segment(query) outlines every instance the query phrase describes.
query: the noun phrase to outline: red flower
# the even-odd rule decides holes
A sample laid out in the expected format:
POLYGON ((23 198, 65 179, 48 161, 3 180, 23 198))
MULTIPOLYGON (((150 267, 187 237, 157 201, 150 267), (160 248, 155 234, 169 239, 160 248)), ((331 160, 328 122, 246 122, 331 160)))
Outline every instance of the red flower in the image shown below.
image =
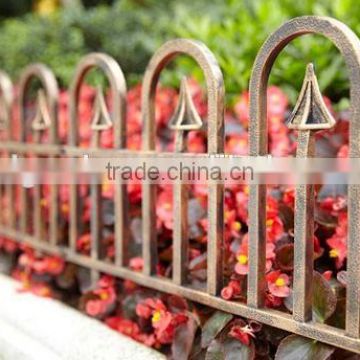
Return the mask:
POLYGON ((142 318, 147 319, 151 319, 151 324, 154 329, 154 333, 157 341, 161 344, 168 344, 172 342, 174 334, 176 327, 188 320, 188 316, 183 313, 172 313, 167 309, 165 305, 161 300, 154 298, 148 298, 143 301, 137 304, 136 311, 137 315, 142 318))
POLYGON ((160 223, 164 225, 166 228, 171 230, 173 227, 173 197, 172 193, 171 188, 168 187, 167 189, 161 192, 158 196, 156 210, 156 214, 160 223))
POLYGON ((228 136, 228 137, 225 144, 225 152, 226 154, 245 155, 243 156, 248 155, 248 135, 247 133, 243 133, 241 134, 236 134, 228 136))
POLYGON ((335 259, 337 269, 341 268, 347 255, 347 245, 346 243, 348 227, 347 218, 347 213, 340 213, 339 215, 338 226, 337 226, 334 234, 330 238, 326 240, 327 244, 331 249, 329 253, 330 257, 335 259))
POLYGON ((266 275, 267 282, 270 293, 276 296, 281 298, 289 296, 290 292, 289 284, 290 282, 288 275, 284 274, 279 271, 272 271, 266 275))
POLYGON ((76 246, 78 251, 83 254, 87 254, 86 255, 90 253, 91 241, 91 234, 89 233, 87 233, 82 235, 77 239, 76 246))
POLYGON ((226 287, 223 288, 221 292, 221 297, 226 300, 229 300, 241 294, 241 286, 238 280, 231 280, 226 287))
MULTIPOLYGON (((116 294, 114 286, 112 285, 106 287, 102 287, 94 290, 91 293, 95 298, 87 301, 85 305, 85 311, 88 315, 98 317, 104 316, 104 315, 112 310, 115 304, 116 300, 116 294)), ((99 282, 102 285, 106 285, 108 279, 99 282)))
POLYGON ((278 87, 274 86, 270 86, 267 91, 267 106, 268 116, 279 116, 283 117, 287 110, 288 106, 288 99, 285 93, 278 87))
POLYGON ((349 156, 349 147, 346 143, 346 145, 342 145, 337 154, 337 157, 342 158, 348 158, 349 156))
POLYGON ((5 252, 10 253, 14 253, 18 248, 19 247, 16 241, 10 239, 5 237, 0 237, 0 249, 3 249, 5 252))
POLYGON ((233 325, 228 334, 230 336, 238 340, 244 344, 244 345, 249 346, 251 337, 255 338, 253 331, 249 325, 242 326, 238 325, 233 325))
POLYGON ((247 128, 249 125, 249 93, 248 91, 244 91, 240 96, 235 104, 234 108, 234 112, 237 117, 242 125, 247 128))

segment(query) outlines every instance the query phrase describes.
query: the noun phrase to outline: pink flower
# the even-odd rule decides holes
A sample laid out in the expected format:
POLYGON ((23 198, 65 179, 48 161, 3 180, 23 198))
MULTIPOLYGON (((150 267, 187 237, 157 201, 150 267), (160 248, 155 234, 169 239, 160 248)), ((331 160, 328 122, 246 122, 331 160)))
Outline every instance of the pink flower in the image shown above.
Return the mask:
POLYGON ((221 291, 221 297, 225 300, 229 300, 233 297, 234 291, 232 287, 231 286, 228 286, 224 287, 221 291))
POLYGON ((98 300, 89 300, 86 304, 85 310, 87 314, 94 317, 99 315, 105 311, 105 305, 102 301, 98 300))
POLYGON ((143 259, 140 257, 134 257, 130 259, 129 264, 130 269, 135 270, 133 271, 138 271, 138 272, 142 271, 144 262, 143 263, 143 259))
MULTIPOLYGON (((245 275, 247 274, 249 269, 248 262, 248 236, 245 236, 238 252, 236 256, 237 262, 234 269, 237 274, 241 275, 245 275)), ((268 242, 267 244, 266 242, 266 271, 270 271, 272 265, 272 261, 275 257, 274 248, 275 250, 275 245, 272 243, 268 242)))
POLYGON ((272 271, 266 275, 267 282, 270 293, 276 296, 281 298, 289 296, 290 292, 289 284, 290 282, 288 275, 284 274, 279 271, 272 271))
POLYGON ((238 280, 231 280, 226 287, 223 288, 221 292, 221 297, 226 300, 229 300, 241 294, 241 286, 238 280))

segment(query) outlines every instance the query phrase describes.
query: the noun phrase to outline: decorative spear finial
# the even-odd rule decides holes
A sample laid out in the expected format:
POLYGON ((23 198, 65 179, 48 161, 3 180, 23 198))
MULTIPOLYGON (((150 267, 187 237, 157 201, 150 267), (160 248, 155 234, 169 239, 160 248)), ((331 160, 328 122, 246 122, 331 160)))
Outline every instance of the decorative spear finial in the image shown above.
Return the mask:
POLYGON ((172 118, 169 123, 169 128, 175 130, 196 130, 201 128, 203 124, 201 119, 196 109, 192 99, 191 93, 188 86, 186 77, 183 77, 181 81, 179 96, 177 107, 172 118))
POLYGON ((318 82, 314 71, 314 67, 312 63, 307 65, 306 72, 301 91, 294 109, 288 121, 288 127, 292 129, 301 130, 315 130, 328 129, 335 125, 335 120, 327 108, 325 104, 319 88, 318 82))
POLYGON ((31 126, 34 131, 42 131, 50 127, 51 121, 51 117, 48 109, 47 102, 44 90, 40 89, 37 94, 37 101, 36 112, 34 118, 33 118, 31 126))
POLYGON ((96 96, 94 104, 94 113, 93 118, 91 124, 91 129, 94 130, 99 131, 106 130, 112 127, 112 121, 108 111, 103 93, 101 86, 97 88, 96 96))

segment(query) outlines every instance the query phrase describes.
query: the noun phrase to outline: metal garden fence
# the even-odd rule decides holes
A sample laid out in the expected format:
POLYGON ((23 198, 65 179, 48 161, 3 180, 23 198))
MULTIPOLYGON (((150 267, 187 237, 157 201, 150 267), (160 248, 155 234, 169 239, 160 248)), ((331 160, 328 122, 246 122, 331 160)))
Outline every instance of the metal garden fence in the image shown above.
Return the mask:
MULTIPOLYGON (((69 242, 66 246, 58 244, 58 185, 51 185, 50 223, 48 239, 41 232, 40 185, 33 185, 33 211, 29 210, 27 189, 20 187, 20 213, 16 212, 14 205, 15 185, 5 184, 0 188, 13 200, 8 223, 0 223, 0 234, 44 252, 60 255, 68 261, 89 268, 93 273, 102 272, 133 281, 141 285, 164 292, 181 295, 190 300, 310 338, 360 353, 360 185, 348 185, 349 232, 348 237, 346 330, 318 323, 312 317, 314 190, 313 185, 297 185, 295 211, 295 239, 293 299, 293 315, 264 307, 265 288, 266 218, 266 185, 251 185, 249 205, 249 265, 247 303, 228 301, 219 298, 223 277, 223 184, 209 184, 208 219, 207 289, 195 289, 186 283, 188 243, 187 208, 188 190, 185 183, 174 183, 173 279, 156 277, 157 252, 156 215, 155 209, 156 195, 154 184, 142 184, 142 247, 144 266, 142 274, 129 269, 127 252, 129 240, 126 184, 117 184, 114 200, 115 224, 115 259, 113 263, 103 261, 100 256, 101 216, 101 189, 99 183, 91 184, 91 254, 86 256, 76 252, 76 241, 81 225, 79 214, 79 197, 76 184, 70 184, 69 242), (33 225, 29 227, 29 218, 33 225)), ((126 84, 120 66, 108 55, 96 53, 85 56, 78 65, 70 91, 70 129, 67 145, 59 145, 57 133, 57 111, 59 92, 55 77, 46 66, 37 64, 28 66, 22 74, 19 84, 20 118, 20 140, 11 140, 11 105, 14 100, 12 83, 5 73, 0 73, 0 82, 2 107, 1 128, 9 137, 0 146, 3 152, 9 154, 47 156, 82 156, 85 149, 78 147, 77 105, 80 88, 86 74, 93 68, 100 68, 108 78, 114 106, 112 116, 108 114, 102 92, 98 91, 95 103, 91 145, 86 151, 90 157, 117 157, 125 153, 135 157, 143 155, 160 156, 155 150, 155 114, 154 105, 155 91, 161 71, 177 55, 184 54, 193 58, 204 72, 207 89, 208 108, 207 123, 208 154, 222 154, 224 150, 224 83, 220 68, 215 58, 205 45, 193 40, 177 39, 165 43, 154 55, 149 63, 143 81, 142 98, 143 142, 141 151, 126 150, 126 84), (36 114, 31 125, 32 143, 26 142, 28 130, 25 126, 25 95, 32 78, 38 78, 43 86, 38 95, 36 114), (108 127, 114 130, 114 149, 99 148, 99 134, 108 127), (49 143, 43 143, 41 132, 49 130, 49 143)), ((345 25, 333 19, 309 16, 293 19, 276 30, 266 41, 256 57, 250 83, 250 156, 255 157, 267 155, 266 89, 271 68, 277 56, 288 43, 297 37, 310 33, 323 35, 335 44, 345 59, 350 80, 350 157, 360 157, 360 108, 357 104, 360 98, 360 42, 357 36, 345 25)), ((289 126, 299 131, 297 157, 310 157, 314 155, 314 132, 332 126, 334 121, 324 108, 313 68, 309 64, 303 88, 289 126), (314 114, 324 121, 317 123, 314 114)), ((180 100, 184 110, 170 126, 176 133, 175 152, 166 155, 170 157, 186 152, 185 138, 188 130, 204 127, 186 102, 187 90, 185 80, 182 84, 180 100), (185 109, 190 120, 182 122, 185 109)))

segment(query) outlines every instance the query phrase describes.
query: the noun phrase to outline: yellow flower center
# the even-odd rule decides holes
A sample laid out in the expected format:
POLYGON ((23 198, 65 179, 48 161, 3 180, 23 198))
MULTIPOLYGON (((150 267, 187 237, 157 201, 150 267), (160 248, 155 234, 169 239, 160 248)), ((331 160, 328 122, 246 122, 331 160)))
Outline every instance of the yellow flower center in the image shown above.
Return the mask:
POLYGON ((283 278, 279 278, 275 281, 275 285, 279 287, 281 287, 285 286, 285 280, 283 278))
POLYGON ((224 215, 225 221, 226 222, 230 219, 231 213, 230 211, 225 211, 224 215))
POLYGON ((105 292, 100 292, 100 293, 99 295, 101 300, 103 300, 103 301, 108 299, 109 297, 108 293, 104 291, 105 292))
POLYGON ((329 256, 332 258, 337 258, 339 255, 339 251, 336 249, 332 249, 331 251, 330 249, 329 256))
POLYGON ((237 221, 233 223, 233 229, 236 231, 240 231, 241 227, 241 223, 237 221))
POLYGON ((152 323, 156 323, 161 319, 161 315, 160 311, 155 311, 152 317, 152 323))
POLYGON ((273 219, 268 219, 266 222, 266 226, 269 227, 273 225, 274 221, 273 219))
POLYGON ((163 208, 166 210, 170 210, 171 208, 171 204, 169 203, 164 203, 163 208))
POLYGON ((241 254, 237 256, 237 258, 238 262, 242 265, 246 265, 248 262, 248 256, 244 254, 241 254))
POLYGON ((69 205, 67 204, 63 204, 61 207, 62 212, 64 213, 68 213, 69 211, 69 205))
POLYGON ((42 198, 40 201, 40 205, 43 207, 46 207, 48 203, 46 198, 42 198))

